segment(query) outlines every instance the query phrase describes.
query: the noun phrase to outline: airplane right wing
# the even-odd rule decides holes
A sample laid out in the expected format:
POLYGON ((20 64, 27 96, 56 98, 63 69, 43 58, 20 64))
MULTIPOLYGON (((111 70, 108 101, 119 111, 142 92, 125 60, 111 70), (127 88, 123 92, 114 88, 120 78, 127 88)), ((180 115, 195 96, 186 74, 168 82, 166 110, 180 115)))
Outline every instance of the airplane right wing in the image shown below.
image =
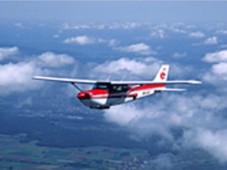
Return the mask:
POLYGON ((193 80, 168 80, 164 81, 110 81, 111 84, 121 84, 136 85, 152 84, 199 84, 203 83, 201 81, 193 80))

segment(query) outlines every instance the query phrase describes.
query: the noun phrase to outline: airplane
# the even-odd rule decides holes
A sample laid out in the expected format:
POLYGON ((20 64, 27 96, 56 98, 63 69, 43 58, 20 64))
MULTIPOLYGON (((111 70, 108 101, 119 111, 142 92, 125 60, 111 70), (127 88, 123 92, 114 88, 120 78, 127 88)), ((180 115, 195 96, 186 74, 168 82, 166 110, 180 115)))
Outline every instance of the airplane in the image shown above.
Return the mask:
POLYGON ((158 92, 166 91, 170 91, 177 92, 185 91, 187 89, 177 88, 167 88, 166 85, 179 84, 201 84, 201 81, 193 80, 167 80, 169 71, 169 65, 163 64, 160 68, 153 81, 107 81, 93 80, 77 79, 67 78, 51 77, 37 76, 33 76, 33 79, 38 80, 54 81, 59 82, 66 83, 70 83, 79 90, 77 97, 84 105, 92 109, 108 109, 112 106, 134 101, 141 98, 152 95, 158 92), (76 84, 94 84, 93 88, 89 90, 84 91, 76 84))

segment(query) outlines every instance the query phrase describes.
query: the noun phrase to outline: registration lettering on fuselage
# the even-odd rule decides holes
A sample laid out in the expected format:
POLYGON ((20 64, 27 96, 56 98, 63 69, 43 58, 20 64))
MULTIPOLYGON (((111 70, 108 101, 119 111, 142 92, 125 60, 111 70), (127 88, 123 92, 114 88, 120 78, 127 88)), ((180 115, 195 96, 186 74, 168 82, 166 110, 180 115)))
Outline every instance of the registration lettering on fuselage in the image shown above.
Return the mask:
POLYGON ((147 91, 143 91, 142 95, 149 95, 150 93, 150 91, 148 89, 147 91))

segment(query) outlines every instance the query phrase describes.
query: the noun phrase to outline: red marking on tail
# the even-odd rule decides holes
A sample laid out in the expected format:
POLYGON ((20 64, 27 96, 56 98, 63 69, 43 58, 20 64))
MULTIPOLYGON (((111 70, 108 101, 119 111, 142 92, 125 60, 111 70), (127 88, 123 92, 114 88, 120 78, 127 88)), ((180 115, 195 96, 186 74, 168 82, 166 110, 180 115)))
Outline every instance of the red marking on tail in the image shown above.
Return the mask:
POLYGON ((163 80, 164 79, 166 75, 165 72, 163 72, 160 74, 160 78, 163 80))

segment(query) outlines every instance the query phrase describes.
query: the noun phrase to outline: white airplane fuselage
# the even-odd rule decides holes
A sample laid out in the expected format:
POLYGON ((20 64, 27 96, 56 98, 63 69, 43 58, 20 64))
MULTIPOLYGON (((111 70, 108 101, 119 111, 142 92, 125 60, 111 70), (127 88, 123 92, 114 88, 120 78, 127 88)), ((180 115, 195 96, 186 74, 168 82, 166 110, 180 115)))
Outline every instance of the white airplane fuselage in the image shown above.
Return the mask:
POLYGON ((114 90, 113 91, 113 86, 109 84, 100 84, 105 86, 103 87, 106 87, 102 89, 98 88, 94 88, 91 90, 80 92, 77 96, 80 101, 85 105, 91 108, 102 109, 106 109, 110 107, 111 106, 133 101, 137 99, 151 95, 158 91, 158 89, 163 88, 165 88, 165 84, 145 85, 130 87, 131 86, 119 85, 117 86, 126 88, 118 91, 114 90))

